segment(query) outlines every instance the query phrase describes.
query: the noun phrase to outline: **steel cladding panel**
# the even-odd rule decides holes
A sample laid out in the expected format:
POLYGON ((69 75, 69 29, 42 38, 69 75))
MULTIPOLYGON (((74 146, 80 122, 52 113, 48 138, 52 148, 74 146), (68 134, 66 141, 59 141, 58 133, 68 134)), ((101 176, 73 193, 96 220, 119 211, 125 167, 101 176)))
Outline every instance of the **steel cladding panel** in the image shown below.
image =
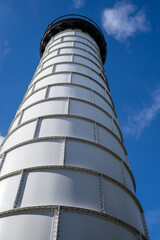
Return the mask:
POLYGON ((49 97, 49 98, 56 97, 73 97, 83 99, 89 101, 90 101, 91 97, 90 95, 90 91, 87 89, 81 87, 69 85, 63 85, 59 86, 54 86, 50 88, 49 97))
POLYGON ((78 63, 82 63, 89 67, 94 69, 95 71, 99 72, 99 68, 100 69, 96 64, 85 58, 80 56, 74 56, 74 62, 78 63))
POLYGON ((57 56, 57 50, 56 50, 52 52, 51 52, 45 57, 43 58, 42 62, 47 61, 47 60, 56 56, 57 56))
POLYGON ((59 54, 76 54, 81 55, 85 57, 86 55, 86 51, 84 50, 72 47, 68 47, 66 48, 62 48, 59 50, 59 54))
POLYGON ((54 41, 53 36, 46 46, 45 49, 48 49, 52 44, 56 44, 61 42, 62 41, 61 37, 57 39, 55 39, 54 41))
POLYGON ((101 62, 97 56, 95 54, 95 56, 88 52, 88 58, 92 61, 96 63, 100 68, 103 68, 103 66, 101 62))
MULTIPOLYGON (((19 175, 13 176, 0 180, 0 211, 5 211, 13 208, 17 193, 20 181, 20 173, 19 175)), ((0 239, 4 239, 2 238, 0 238, 0 239)))
POLYGON ((36 92, 32 95, 25 101, 24 102, 21 106, 19 110, 22 110, 28 106, 36 102, 45 98, 46 90, 47 89, 43 89, 41 90, 36 92))
POLYGON ((84 35, 83 37, 79 36, 64 36, 63 39, 64 43, 66 41, 73 41, 77 42, 77 41, 85 44, 91 47, 96 51, 99 51, 97 45, 90 40, 92 39, 88 39, 84 38, 84 35))
POLYGON ((108 148, 115 153, 125 161, 126 161, 126 155, 123 148, 119 142, 111 133, 107 131, 103 128, 102 127, 98 127, 98 142, 104 146, 108 148))
POLYGON ((113 126, 115 135, 117 135, 120 140, 122 140, 122 138, 120 134, 120 131, 116 124, 113 122, 113 126))
POLYGON ((75 34, 75 31, 71 30, 66 30, 66 31, 58 33, 59 34, 55 34, 57 35, 52 38, 55 40, 56 40, 56 39, 64 36, 73 35, 75 34))
POLYGON ((75 137, 89 140, 93 141, 94 139, 94 137, 93 124, 87 121, 82 120, 78 119, 70 118, 62 118, 58 117, 54 119, 50 118, 51 119, 43 119, 42 122, 39 137, 52 136, 62 136, 75 137))
POLYGON ((66 112, 66 100, 64 99, 58 100, 54 99, 56 100, 47 101, 35 104, 36 105, 31 106, 25 110, 22 119, 22 123, 28 121, 30 119, 35 118, 41 116, 56 114, 65 114, 66 112))
POLYGON ((84 44, 79 42, 75 42, 75 45, 73 46, 81 48, 93 54, 94 56, 96 52, 97 54, 97 50, 94 49, 84 44))
POLYGON ((60 230, 59 234, 59 238, 60 240, 67 239, 86 240, 90 239, 95 240, 107 240, 105 239, 113 240, 120 239, 133 240, 137 240, 137 236, 121 226, 115 223, 102 218, 96 217, 78 213, 75 213, 63 212, 61 216, 60 230))
POLYGON ((17 118, 17 115, 13 121, 13 124, 11 125, 10 132, 16 127, 17 127, 20 119, 20 114, 17 118))
POLYGON ((98 177, 86 173, 75 171, 65 170, 61 169, 55 170, 44 170, 40 172, 30 172, 28 175, 25 188, 24 193, 22 198, 21 207, 31 206, 32 205, 36 206, 41 205, 59 205, 79 207, 83 208, 92 209, 100 211, 100 205, 99 190, 98 177))
POLYGON ((59 165, 61 156, 62 144, 63 140, 48 140, 50 139, 36 142, 31 142, 27 144, 21 146, 7 153, 5 159, 1 172, 1 175, 7 174, 14 171, 26 168, 39 166, 54 165, 59 165))
POLYGON ((78 37, 79 36, 83 37, 87 39, 93 43, 94 43, 94 45, 98 47, 96 42, 95 41, 89 34, 85 32, 84 34, 84 32, 80 30, 76 30, 75 33, 78 37))
MULTIPOLYGON (((82 72, 77 70, 77 75, 74 71, 73 76, 73 82, 76 81, 76 80, 81 82, 82 80, 84 83, 84 87, 87 83, 88 85, 87 81, 91 81, 98 84, 98 83, 102 85, 107 91, 107 87, 105 83, 99 75, 98 73, 95 79, 91 78, 88 78, 92 76, 89 76, 89 68, 88 71, 83 72, 82 70, 82 72), (84 82, 85 80, 86 82, 86 83, 84 82), (83 75, 80 75, 81 74, 83 75), (88 76, 85 76, 86 75, 88 76)), ((95 90, 97 91, 97 86, 95 90)))
POLYGON ((25 95, 25 97, 31 94, 33 86, 29 89, 30 85, 29 85, 28 89, 25 95))
POLYGON ((126 222, 136 228, 144 234, 144 230, 141 217, 140 211, 134 199, 130 197, 128 193, 126 192, 121 188, 115 184, 108 181, 104 181, 103 186, 104 184, 105 203, 107 211, 108 214, 113 216, 126 222))
POLYGON ((37 81, 39 79, 46 76, 46 75, 51 74, 53 70, 53 66, 51 66, 43 70, 35 76, 35 77, 32 82, 33 83, 37 81))
POLYGON ((70 74, 68 73, 61 73, 53 75, 52 75, 44 78, 37 82, 36 81, 35 90, 36 90, 40 88, 51 84, 64 83, 69 81, 69 78, 70 74))
POLYGON ((125 167, 124 169, 124 173, 126 181, 127 187, 134 193, 135 193, 135 189, 134 188, 133 182, 129 173, 125 167))
POLYGON ((105 126, 111 130, 111 118, 101 110, 96 108, 96 107, 90 104, 87 104, 87 103, 74 100, 71 100, 70 103, 70 114, 71 114, 88 118, 100 123, 101 124, 105 126), (83 108, 83 112, 82 110, 83 108))
POLYGON ((5 218, 0 218, 0 239, 7 240, 35 240, 42 240, 46 239, 46 240, 50 238, 53 214, 52 212, 47 212, 47 211, 43 213, 33 211, 35 212, 31 213, 33 212, 27 213, 23 213, 19 215, 8 216, 5 218))
MULTIPOLYGON (((83 86, 90 87, 88 88, 92 89, 97 92, 103 96, 105 96, 105 90, 102 88, 104 87, 102 84, 102 86, 98 84, 99 83, 90 78, 86 76, 73 73, 72 76, 72 83, 79 84, 83 86)), ((110 98, 106 96, 106 98, 111 104, 110 98)))
POLYGON ((46 59, 44 63, 41 64, 43 64, 43 68, 45 68, 51 65, 59 63, 67 62, 71 62, 72 58, 72 56, 70 55, 66 55, 62 56, 57 56, 53 58, 46 61, 46 59))
POLYGON ((71 72, 74 71, 72 72, 77 72, 82 73, 87 75, 88 73, 88 68, 86 66, 78 65, 80 64, 71 63, 67 63, 63 64, 64 63, 55 65, 55 72, 67 71, 71 72))
POLYGON ((107 112, 115 119, 116 117, 115 118, 115 113, 113 112, 113 108, 101 97, 97 94, 94 94, 93 100, 95 104, 99 106, 107 112))
POLYGON ((55 45, 53 44, 49 49, 50 52, 56 50, 60 48, 68 47, 72 47, 73 45, 73 41, 69 42, 67 42, 59 43, 55 45))
POLYGON ((123 142, 104 70, 99 47, 90 35, 77 29, 72 29, 63 31, 52 37, 48 43, 21 105, 11 126, 10 131, 2 145, 0 159, 0 207, 1 214, 0 223, 0 239, 7 240, 33 240, 56 239, 97 240, 115 239, 136 240, 143 234, 141 238, 149 240, 147 230, 144 226, 143 211, 134 194, 134 180, 124 161, 128 164, 128 157, 123 142))
POLYGON ((33 138, 36 125, 36 121, 34 121, 29 123, 28 123, 15 130, 8 138, 5 142, 3 146, 2 147, 1 152, 2 152, 9 148, 13 147, 13 146, 25 141, 29 140, 33 138))
POLYGON ((106 151, 100 148, 99 148, 95 145, 93 145, 81 142, 71 141, 67 141, 66 150, 66 157, 65 161, 67 166, 75 166, 79 167, 96 171, 106 175, 117 180, 118 181, 122 183, 123 179, 122 178, 120 161, 113 156, 113 155, 106 151))
POLYGON ((85 43, 86 43, 86 39, 83 38, 75 35, 76 36, 65 36, 63 37, 63 41, 79 41, 85 43))

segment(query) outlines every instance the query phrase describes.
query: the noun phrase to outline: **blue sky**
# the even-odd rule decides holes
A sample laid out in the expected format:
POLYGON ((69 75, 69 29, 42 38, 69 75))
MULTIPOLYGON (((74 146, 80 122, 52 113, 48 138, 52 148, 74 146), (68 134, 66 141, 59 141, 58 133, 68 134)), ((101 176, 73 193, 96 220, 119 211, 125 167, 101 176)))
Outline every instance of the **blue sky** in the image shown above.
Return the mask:
POLYGON ((160 2, 157 0, 137 0, 127 1, 101 0, 97 1, 93 0, 48 0, 44 1, 40 0, 0 0, 0 92, 0 142, 6 135, 10 124, 21 101, 40 59, 39 48, 41 38, 48 24, 58 17, 70 13, 75 13, 84 15, 92 19, 100 26, 104 33, 108 46, 108 55, 105 65, 105 69, 119 121, 120 126, 124 137, 124 143, 128 152, 131 168, 136 180, 137 188, 137 196, 140 201, 145 212, 151 240, 160 240, 160 230, 158 229, 160 225, 160 190, 159 192, 160 176, 159 172, 160 164, 160 158, 159 158, 160 146, 160 72, 159 68, 160 64, 160 17, 159 13, 160 7, 160 2))

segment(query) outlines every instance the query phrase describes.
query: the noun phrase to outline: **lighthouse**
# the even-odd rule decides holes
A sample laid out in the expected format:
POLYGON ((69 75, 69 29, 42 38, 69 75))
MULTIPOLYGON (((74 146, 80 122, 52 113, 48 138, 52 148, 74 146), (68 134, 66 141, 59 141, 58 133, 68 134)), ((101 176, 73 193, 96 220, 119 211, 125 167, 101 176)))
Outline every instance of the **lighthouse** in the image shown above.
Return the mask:
POLYGON ((78 15, 66 15, 55 20, 48 26, 42 38, 40 46, 40 54, 41 58, 32 80, 11 124, 8 133, 1 146, 0 157, 0 239, 5 240, 94 240, 149 240, 148 232, 142 207, 136 196, 136 187, 134 177, 130 168, 127 152, 123 143, 123 137, 119 125, 107 79, 103 66, 107 55, 107 47, 103 33, 96 23, 86 17, 78 15))

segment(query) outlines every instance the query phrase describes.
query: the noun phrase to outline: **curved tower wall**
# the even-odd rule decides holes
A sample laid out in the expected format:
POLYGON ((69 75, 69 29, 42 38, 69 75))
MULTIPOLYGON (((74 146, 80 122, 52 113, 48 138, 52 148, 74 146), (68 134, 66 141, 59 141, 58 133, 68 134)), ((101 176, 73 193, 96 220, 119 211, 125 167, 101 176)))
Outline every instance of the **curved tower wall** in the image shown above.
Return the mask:
POLYGON ((82 240, 103 240, 108 239, 112 240, 119 239, 128 240, 149 239, 142 208, 135 195, 135 181, 130 169, 126 150, 123 144, 123 140, 104 70, 99 47, 93 38, 79 29, 66 29, 51 38, 47 45, 30 85, 11 125, 7 136, 2 144, 0 156, 1 161, 0 184, 0 239, 7 240, 35 240, 54 239, 67 240, 71 239, 82 240))

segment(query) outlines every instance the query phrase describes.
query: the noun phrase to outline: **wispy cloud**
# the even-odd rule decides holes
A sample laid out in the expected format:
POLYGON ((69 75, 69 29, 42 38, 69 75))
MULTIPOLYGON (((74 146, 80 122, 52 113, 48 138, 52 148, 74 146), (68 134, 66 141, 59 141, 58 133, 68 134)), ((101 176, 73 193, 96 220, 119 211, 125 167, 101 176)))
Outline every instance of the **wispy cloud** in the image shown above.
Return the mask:
POLYGON ((4 56, 8 54, 10 51, 11 53, 11 48, 9 46, 9 41, 5 40, 4 42, 3 55, 4 56))
POLYGON ((156 225, 160 225, 160 206, 159 208, 152 210, 148 210, 148 212, 146 214, 146 219, 147 223, 149 226, 156 225))
POLYGON ((11 8, 7 1, 1 0, 0 1, 0 23, 1 21, 0 28, 0 60, 1 62, 1 58, 9 53, 11 50, 9 46, 9 42, 4 40, 5 37, 4 34, 2 34, 3 29, 6 27, 11 18, 11 14, 12 14, 11 8))
POLYGON ((82 8, 84 5, 85 1, 83 0, 73 0, 74 7, 77 8, 82 8))
POLYGON ((6 20, 7 16, 8 18, 11 12, 11 9, 9 5, 3 1, 0 3, 0 19, 3 20, 4 20, 4 17, 6 20))
POLYGON ((1 135, 0 133, 0 146, 1 144, 4 139, 3 135, 2 137, 1 135))
POLYGON ((156 207, 158 208, 152 209, 147 211, 145 215, 146 217, 147 226, 148 226, 150 234, 152 234, 152 239, 157 240, 159 240, 160 238, 160 233, 159 229, 160 223, 160 207, 156 207))
POLYGON ((151 124, 152 120, 154 120, 157 115, 160 114, 160 86, 159 88, 151 93, 151 100, 150 105, 147 106, 132 115, 128 116, 128 120, 127 125, 123 127, 123 131, 125 135, 134 135, 138 137, 142 134, 143 129, 151 124))
POLYGON ((134 5, 129 2, 123 1, 122 1, 117 3, 112 7, 114 8, 108 8, 104 10, 102 17, 102 23, 108 35, 112 35, 115 39, 119 41, 123 41, 129 37, 133 36, 138 32, 147 32, 151 30, 151 26, 149 21, 147 20, 145 7, 140 10, 138 10, 137 6, 134 5))

